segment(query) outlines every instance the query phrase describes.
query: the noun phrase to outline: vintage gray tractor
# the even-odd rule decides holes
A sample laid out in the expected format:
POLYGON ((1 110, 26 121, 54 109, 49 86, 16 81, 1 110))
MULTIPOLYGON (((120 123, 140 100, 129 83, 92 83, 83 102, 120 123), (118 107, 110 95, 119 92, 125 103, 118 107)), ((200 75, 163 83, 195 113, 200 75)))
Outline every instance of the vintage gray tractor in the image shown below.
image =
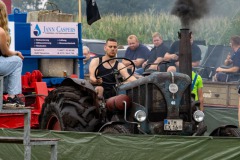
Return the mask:
MULTIPOLYGON (((46 97, 39 120, 40 124, 40 128, 45 129, 82 131, 81 132, 97 131, 105 133, 127 133, 142 134, 181 135, 201 135, 205 132, 206 128, 203 123, 204 117, 204 113, 198 109, 198 104, 193 100, 189 106, 186 98, 184 96, 188 88, 191 84, 191 80, 189 76, 181 73, 163 72, 156 72, 128 84, 116 85, 119 93, 123 93, 108 99, 102 103, 99 102, 94 88, 87 80, 79 79, 73 79, 69 78, 65 79, 59 87, 49 93, 48 97, 46 97)), ((113 71, 112 74, 118 74, 119 71, 113 71)))

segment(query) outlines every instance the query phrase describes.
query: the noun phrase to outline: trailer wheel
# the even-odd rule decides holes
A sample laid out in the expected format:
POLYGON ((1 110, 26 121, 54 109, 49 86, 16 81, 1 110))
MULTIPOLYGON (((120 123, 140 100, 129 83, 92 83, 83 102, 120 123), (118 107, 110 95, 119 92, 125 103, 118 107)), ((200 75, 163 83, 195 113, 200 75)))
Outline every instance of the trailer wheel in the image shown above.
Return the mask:
POLYGON ((240 130, 237 128, 230 127, 227 127, 223 128, 218 128, 211 133, 210 136, 217 136, 232 137, 240 137, 240 130))
POLYGON ((125 127, 123 125, 115 124, 116 125, 111 125, 104 128, 102 132, 102 133, 111 134, 130 134, 130 131, 125 127))
POLYGON ((57 130, 72 131, 89 132, 94 131, 95 127, 99 124, 99 120, 96 117, 96 106, 92 105, 94 101, 90 96, 85 96, 78 91, 74 87, 68 86, 62 86, 49 93, 49 96, 45 100, 40 118, 40 128, 42 129, 57 130))
POLYGON ((229 136, 234 137, 240 137, 240 130, 237 128, 228 128, 226 129, 229 136))

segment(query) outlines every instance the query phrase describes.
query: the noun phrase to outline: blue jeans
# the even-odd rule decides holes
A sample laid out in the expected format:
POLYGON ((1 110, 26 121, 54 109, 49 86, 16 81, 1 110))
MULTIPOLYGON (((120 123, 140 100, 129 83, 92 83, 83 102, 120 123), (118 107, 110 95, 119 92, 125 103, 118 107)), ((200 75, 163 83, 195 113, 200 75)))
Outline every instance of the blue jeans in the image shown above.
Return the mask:
POLYGON ((139 75, 142 75, 144 71, 144 69, 143 68, 139 68, 135 70, 135 73, 139 75))
POLYGON ((20 94, 22 90, 21 85, 21 80, 22 64, 22 60, 20 57, 16 56, 6 57, 0 56, 0 75, 3 75, 4 77, 4 84, 3 91, 9 94, 9 95, 13 95, 20 94))

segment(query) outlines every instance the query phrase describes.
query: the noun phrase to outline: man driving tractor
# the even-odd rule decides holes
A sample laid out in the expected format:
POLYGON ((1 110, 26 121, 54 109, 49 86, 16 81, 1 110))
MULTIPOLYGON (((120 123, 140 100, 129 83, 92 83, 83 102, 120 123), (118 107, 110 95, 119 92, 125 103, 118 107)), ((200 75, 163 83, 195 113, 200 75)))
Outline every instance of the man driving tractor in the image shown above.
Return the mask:
POLYGON ((97 87, 95 89, 97 93, 99 98, 103 98, 107 99, 116 95, 116 90, 115 85, 118 83, 117 76, 119 73, 128 83, 137 79, 133 76, 129 75, 129 74, 125 65, 112 58, 115 58, 117 53, 117 47, 118 45, 116 40, 112 38, 108 38, 104 47, 105 54, 103 57, 93 58, 89 66, 90 82, 91 83, 97 87))

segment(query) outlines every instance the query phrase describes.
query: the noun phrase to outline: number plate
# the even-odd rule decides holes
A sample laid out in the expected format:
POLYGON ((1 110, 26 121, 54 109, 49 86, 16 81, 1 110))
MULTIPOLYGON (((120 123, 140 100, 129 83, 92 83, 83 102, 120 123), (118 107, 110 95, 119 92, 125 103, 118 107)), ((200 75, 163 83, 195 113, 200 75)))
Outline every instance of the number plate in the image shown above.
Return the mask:
POLYGON ((181 131, 182 130, 183 122, 181 119, 164 119, 164 130, 173 131, 181 131))

